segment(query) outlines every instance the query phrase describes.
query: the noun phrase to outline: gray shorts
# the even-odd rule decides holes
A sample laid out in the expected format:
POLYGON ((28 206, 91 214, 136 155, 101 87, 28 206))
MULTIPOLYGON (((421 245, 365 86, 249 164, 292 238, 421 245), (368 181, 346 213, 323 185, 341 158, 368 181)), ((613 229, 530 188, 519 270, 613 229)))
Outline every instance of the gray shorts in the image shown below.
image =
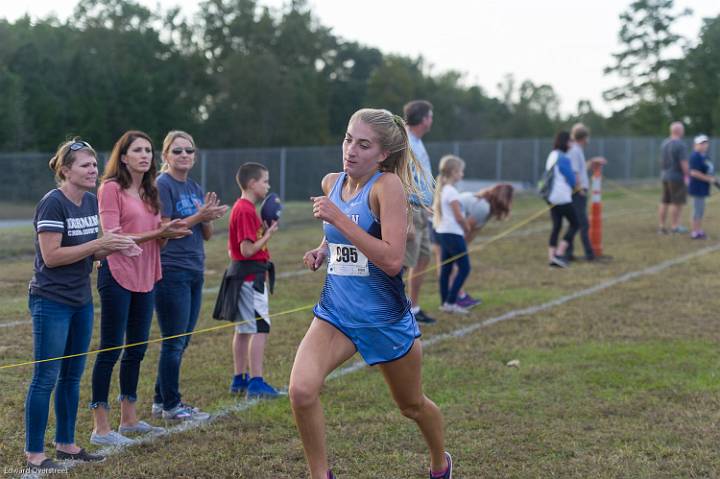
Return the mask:
POLYGON ((238 299, 238 309, 239 319, 235 327, 237 333, 244 334, 269 333, 270 320, 269 313, 268 286, 266 283, 263 294, 254 289, 252 281, 245 281, 242 285, 240 295, 238 299))
POLYGON ((417 265, 419 258, 424 257, 429 258, 431 253, 430 233, 428 225, 429 221, 429 213, 423 208, 413 207, 412 212, 412 218, 414 230, 414 234, 408 236, 404 261, 404 267, 413 268, 417 265))

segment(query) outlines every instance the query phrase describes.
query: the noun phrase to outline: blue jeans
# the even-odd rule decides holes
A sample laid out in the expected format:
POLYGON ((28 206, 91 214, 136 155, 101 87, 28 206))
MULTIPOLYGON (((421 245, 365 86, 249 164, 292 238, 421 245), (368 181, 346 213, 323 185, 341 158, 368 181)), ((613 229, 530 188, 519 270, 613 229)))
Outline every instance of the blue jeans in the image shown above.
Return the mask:
MULTIPOLYGON (((587 195, 580 192, 577 192, 572 195, 572 203, 575 210, 576 217, 578 224, 578 232, 580 236, 587 259, 595 259, 594 251, 589 236, 589 224, 587 212, 587 195)), ((570 241, 565 254, 569 257, 573 256, 573 241, 570 241)))
MULTIPOLYGON (((143 293, 130 291, 120 286, 112 276, 107 261, 103 263, 98 272, 97 285, 101 303, 100 349, 108 348, 147 341, 152 321, 154 298, 154 291, 143 293)), ((99 405, 109 409, 108 398, 113 368, 122 353, 119 378, 120 388, 120 400, 126 399, 132 402, 137 401, 137 387, 140 365, 147 348, 147 344, 98 353, 92 375, 92 396, 90 407, 96 409, 99 405)))
MULTIPOLYGON (((197 322, 201 305, 204 276, 202 271, 176 268, 163 268, 163 279, 157 283, 155 291, 155 305, 162 336, 166 337, 186 333, 193 331, 197 322)), ((181 400, 179 385, 180 368, 183 354, 189 343, 191 335, 169 339, 162 342, 156 382, 154 402, 163 405, 164 410, 170 410, 177 406, 181 400)))
POLYGON ((693 196, 693 220, 702 220, 704 216, 705 209, 705 205, 706 197, 704 196, 693 196))
POLYGON ((440 281, 440 286, 441 304, 444 303, 454 304, 457 300, 457 296, 469 274, 470 270, 470 264, 467 252, 467 246, 463 235, 448 233, 438 233, 437 238, 440 244, 441 250, 441 256, 443 264, 441 268, 440 281), (454 263, 458 265, 458 272, 451 286, 449 280, 454 263), (462 254, 459 258, 447 263, 444 262, 450 258, 462 254))
MULTIPOLYGON (((86 355, 77 357, 35 364, 32 381, 29 387, 25 405, 26 452, 39 453, 44 451, 44 438, 48 420, 50 396, 55 388, 56 443, 67 444, 74 443, 75 428, 79 398, 79 387, 86 361, 86 355)), ((87 352, 92 334, 93 320, 93 306, 92 301, 82 306, 72 306, 47 299, 37 295, 29 295, 29 306, 33 323, 34 359, 39 360, 87 352)))

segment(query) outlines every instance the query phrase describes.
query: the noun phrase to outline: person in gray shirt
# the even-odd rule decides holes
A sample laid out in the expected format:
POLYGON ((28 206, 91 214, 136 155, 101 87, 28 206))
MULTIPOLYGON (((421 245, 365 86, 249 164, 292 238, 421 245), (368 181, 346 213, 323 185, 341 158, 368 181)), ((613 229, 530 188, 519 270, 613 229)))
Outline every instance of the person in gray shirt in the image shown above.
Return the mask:
POLYGON ((663 190, 658 212, 659 225, 657 233, 667 234, 668 230, 666 226, 667 216, 669 210, 671 230, 674 233, 686 233, 688 229, 680 225, 680 219, 683 206, 686 202, 687 190, 685 179, 689 176, 688 154, 686 146, 682 139, 684 135, 684 125, 680 122, 673 122, 670 126, 670 137, 663 141, 661 148, 662 186, 663 190))
MULTIPOLYGON (((597 156, 586 161, 584 150, 589 142, 590 132, 588 128, 580 122, 572 126, 571 133, 572 143, 567 154, 570 160, 572 169, 575 175, 577 187, 572 196, 572 201, 579 224, 579 232, 583 245, 586 261, 593 261, 596 257, 589 238, 589 224, 587 212, 587 202, 590 185, 588 171, 595 164, 605 165, 608 161, 603 157, 597 156)), ((566 255, 570 260, 574 260, 572 241, 567 248, 566 255)))

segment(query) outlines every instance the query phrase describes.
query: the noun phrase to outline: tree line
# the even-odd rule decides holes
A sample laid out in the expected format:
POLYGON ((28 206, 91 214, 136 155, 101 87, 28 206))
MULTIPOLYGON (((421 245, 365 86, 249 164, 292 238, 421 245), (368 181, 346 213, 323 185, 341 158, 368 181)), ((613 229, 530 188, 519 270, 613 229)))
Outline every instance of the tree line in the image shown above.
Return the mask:
POLYGON ((620 84, 605 95, 617 108, 609 117, 597 113, 589 101, 580 101, 574 114, 563 116, 559 110, 560 96, 551 86, 506 76, 494 97, 477 85, 467 85, 459 71, 433 72, 424 59, 391 54, 339 37, 315 18, 305 0, 295 0, 275 11, 254 0, 203 0, 198 15, 188 20, 178 8, 154 11, 131 0, 80 0, 69 19, 23 17, 13 22, 0 19, 0 151, 50 151, 70 133, 90 139, 98 149, 109 149, 120 134, 131 127, 141 129, 158 139, 168 130, 179 128, 192 132, 204 148, 335 144, 344 132, 349 115, 361 106, 382 106, 398 113, 408 99, 425 98, 433 102, 436 116, 443 119, 433 126, 432 141, 551 136, 557 129, 580 120, 591 127, 595 135, 663 135, 670 119, 684 119, 690 132, 720 133, 720 17, 705 19, 698 40, 694 44, 671 32, 675 21, 689 12, 676 12, 672 0, 636 0, 621 14, 622 25, 619 37, 626 48, 616 54, 606 73, 616 75, 620 84), (669 59, 672 48, 682 52, 669 59))

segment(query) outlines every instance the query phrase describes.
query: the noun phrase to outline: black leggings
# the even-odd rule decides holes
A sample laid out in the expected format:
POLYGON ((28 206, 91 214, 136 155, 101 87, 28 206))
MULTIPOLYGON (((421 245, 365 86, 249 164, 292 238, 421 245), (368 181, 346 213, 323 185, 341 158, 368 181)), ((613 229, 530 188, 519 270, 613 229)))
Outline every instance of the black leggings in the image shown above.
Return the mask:
POLYGON ((561 229, 563 216, 567 219, 569 226, 563 238, 566 242, 571 243, 579 228, 577 217, 572 203, 566 203, 568 204, 556 205, 550 210, 552 221, 552 230, 550 235, 549 244, 550 247, 557 247, 559 234, 561 229))

